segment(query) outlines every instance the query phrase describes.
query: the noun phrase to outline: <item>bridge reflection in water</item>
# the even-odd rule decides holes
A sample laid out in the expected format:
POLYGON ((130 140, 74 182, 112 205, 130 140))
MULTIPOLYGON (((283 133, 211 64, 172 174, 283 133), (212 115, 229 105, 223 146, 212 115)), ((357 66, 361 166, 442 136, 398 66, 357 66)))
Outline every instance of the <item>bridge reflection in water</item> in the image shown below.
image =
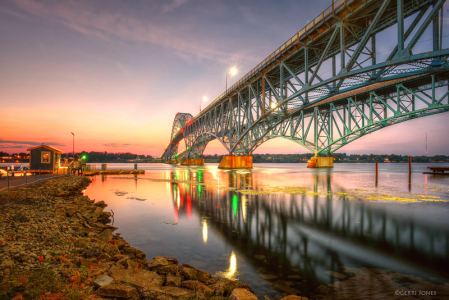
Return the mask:
MULTIPOLYGON (((312 174, 308 187, 313 191, 303 194, 291 194, 269 195, 252 192, 243 194, 235 190, 261 189, 259 183, 252 173, 218 172, 206 172, 191 169, 186 171, 166 172, 166 178, 175 182, 167 182, 167 187, 173 199, 175 218, 180 214, 186 214, 190 220, 193 212, 201 215, 203 242, 207 243, 209 230, 214 230, 216 234, 222 236, 233 249, 256 269, 273 274, 285 279, 302 277, 303 280, 289 287, 293 293, 297 289, 306 294, 320 284, 326 284, 338 281, 338 277, 349 274, 345 268, 378 268, 421 277, 440 284, 449 278, 449 228, 431 224, 407 215, 398 206, 403 205, 405 211, 411 205, 422 205, 417 203, 404 204, 392 203, 384 204, 345 199, 344 189, 331 183, 331 174, 312 174), (338 189, 339 193, 332 192, 332 188, 338 189)), ((229 270, 220 274, 224 277, 235 278, 237 272, 236 259, 233 251, 229 270)))

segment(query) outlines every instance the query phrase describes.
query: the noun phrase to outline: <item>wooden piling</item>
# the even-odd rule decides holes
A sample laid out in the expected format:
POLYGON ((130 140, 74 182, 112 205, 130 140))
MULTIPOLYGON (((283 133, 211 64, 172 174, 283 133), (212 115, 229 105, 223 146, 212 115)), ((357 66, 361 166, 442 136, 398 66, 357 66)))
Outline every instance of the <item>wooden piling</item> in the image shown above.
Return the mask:
POLYGON ((375 165, 375 181, 377 187, 378 184, 378 163, 376 160, 375 165))
POLYGON ((409 190, 411 187, 411 164, 412 158, 413 157, 409 156, 409 183, 408 181, 409 185, 409 190))

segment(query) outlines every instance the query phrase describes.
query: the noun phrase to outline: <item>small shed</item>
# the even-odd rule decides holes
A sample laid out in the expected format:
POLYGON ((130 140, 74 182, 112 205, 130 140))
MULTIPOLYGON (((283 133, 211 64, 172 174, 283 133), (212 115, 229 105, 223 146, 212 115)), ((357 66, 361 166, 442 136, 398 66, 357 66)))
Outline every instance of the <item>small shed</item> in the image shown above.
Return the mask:
POLYGON ((27 151, 30 151, 29 168, 29 172, 32 173, 42 172, 43 173, 52 173, 58 169, 59 169, 62 151, 54 147, 42 144, 42 145, 27 149, 27 151))

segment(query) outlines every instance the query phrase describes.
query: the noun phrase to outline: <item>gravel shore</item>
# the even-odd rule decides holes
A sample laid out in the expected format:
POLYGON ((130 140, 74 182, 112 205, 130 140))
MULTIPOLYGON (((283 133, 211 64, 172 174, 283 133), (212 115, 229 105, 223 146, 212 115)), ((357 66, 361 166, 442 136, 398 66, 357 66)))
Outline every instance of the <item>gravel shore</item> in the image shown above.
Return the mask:
POLYGON ((131 246, 118 234, 112 233, 118 228, 109 225, 111 214, 103 210, 107 205, 103 201, 95 202, 82 194, 82 190, 89 185, 90 180, 84 177, 71 176, 49 181, 44 184, 0 194, 0 299, 158 299, 257 299, 250 286, 242 282, 216 278, 187 264, 179 265, 178 259, 158 256, 148 261, 144 252, 131 246))

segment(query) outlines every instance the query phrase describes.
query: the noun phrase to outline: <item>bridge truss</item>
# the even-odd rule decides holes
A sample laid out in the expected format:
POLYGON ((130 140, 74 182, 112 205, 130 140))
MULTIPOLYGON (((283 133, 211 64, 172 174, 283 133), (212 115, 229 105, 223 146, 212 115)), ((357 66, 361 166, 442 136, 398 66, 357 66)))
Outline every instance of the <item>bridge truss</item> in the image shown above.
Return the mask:
POLYGON ((179 143, 184 138, 186 149, 180 156, 186 158, 200 158, 209 141, 218 139, 231 154, 242 155, 253 152, 262 143, 276 137, 289 139, 318 154, 329 155, 345 145, 365 135, 391 125, 449 110, 448 89, 449 67, 448 63, 449 49, 442 47, 443 41, 442 10, 445 0, 337 0, 331 6, 219 97, 198 115, 186 120, 186 125, 175 127, 175 120, 170 143, 161 156, 168 160, 176 157, 179 143), (390 39, 392 30, 397 30, 395 47, 386 53, 376 45, 387 43, 386 36, 390 39), (431 31, 430 43, 423 43, 422 38, 426 31, 431 31), (406 30, 404 23, 410 23, 406 30))

